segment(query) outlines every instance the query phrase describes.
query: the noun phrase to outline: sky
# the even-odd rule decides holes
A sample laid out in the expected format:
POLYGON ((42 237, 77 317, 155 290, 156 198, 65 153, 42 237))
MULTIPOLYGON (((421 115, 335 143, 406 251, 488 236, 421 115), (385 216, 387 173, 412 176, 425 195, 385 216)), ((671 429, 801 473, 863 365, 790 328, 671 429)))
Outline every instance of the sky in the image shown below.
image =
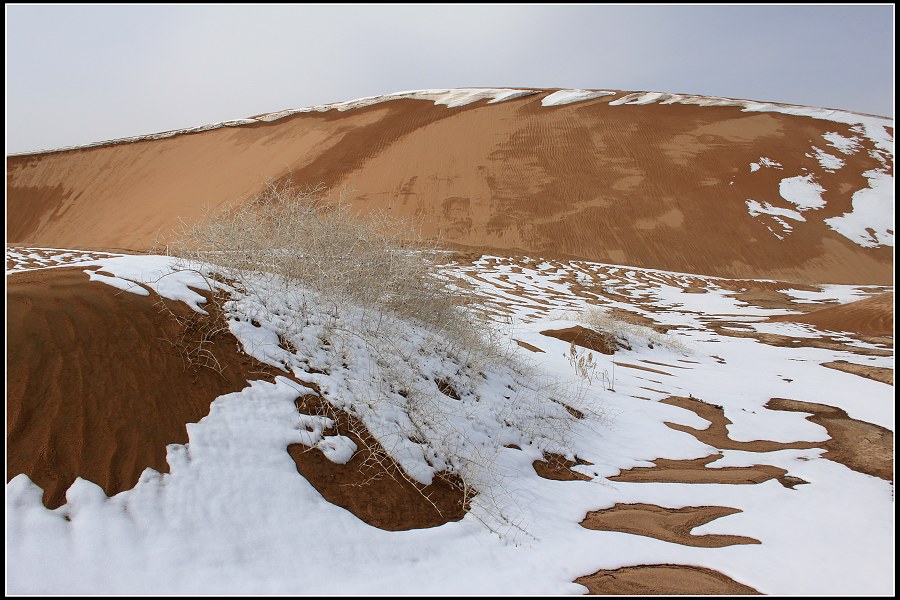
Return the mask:
POLYGON ((893 6, 613 6, 358 5, 86 6, 6 5, 6 153, 28 152, 196 126, 265 113, 406 90, 465 87, 568 88, 679 92, 818 106, 893 117, 893 6))

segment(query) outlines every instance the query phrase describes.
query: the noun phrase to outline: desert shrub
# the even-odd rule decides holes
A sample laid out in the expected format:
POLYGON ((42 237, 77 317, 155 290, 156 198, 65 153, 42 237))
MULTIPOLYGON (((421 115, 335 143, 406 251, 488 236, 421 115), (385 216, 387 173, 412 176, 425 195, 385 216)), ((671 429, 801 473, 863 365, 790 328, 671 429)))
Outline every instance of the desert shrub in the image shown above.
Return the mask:
POLYGON ((242 280, 247 273, 265 272, 282 276, 320 294, 322 299, 334 305, 353 304, 380 312, 387 311, 425 323, 432 329, 452 329, 460 334, 471 329, 457 308, 473 301, 472 295, 452 287, 437 267, 444 254, 435 243, 423 239, 415 223, 390 217, 384 211, 372 213, 361 219, 342 198, 331 203, 321 187, 299 190, 287 184, 269 183, 263 192, 250 200, 207 215, 203 221, 185 230, 174 247, 177 255, 203 259, 226 269, 229 276, 242 280))
POLYGON ((187 268, 200 269, 230 294, 222 309, 230 318, 230 328, 248 353, 264 363, 283 368, 322 392, 324 416, 333 419, 335 409, 352 415, 399 466, 403 476, 424 486, 440 473, 452 475, 468 499, 478 495, 495 500, 482 505, 481 519, 495 529, 511 524, 509 509, 496 499, 503 488, 496 458, 505 444, 533 445, 542 450, 574 458, 569 437, 575 418, 564 408, 581 402, 561 384, 541 379, 520 360, 477 309, 481 299, 474 292, 459 287, 440 269, 445 253, 421 237, 415 224, 388 217, 382 212, 361 217, 340 199, 330 200, 321 188, 303 190, 271 183, 260 196, 217 212, 188 229, 169 247, 187 268))

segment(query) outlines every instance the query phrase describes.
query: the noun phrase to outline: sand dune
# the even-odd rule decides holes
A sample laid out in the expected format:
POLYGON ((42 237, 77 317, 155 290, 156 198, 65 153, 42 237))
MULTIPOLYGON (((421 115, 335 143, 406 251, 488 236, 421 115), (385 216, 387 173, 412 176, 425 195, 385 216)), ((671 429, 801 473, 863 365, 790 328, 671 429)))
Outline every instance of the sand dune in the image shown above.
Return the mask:
POLYGON ((771 321, 784 321, 804 323, 812 325, 822 330, 835 331, 844 331, 873 336, 893 336, 894 323, 893 312, 894 297, 893 293, 886 293, 877 296, 841 305, 821 309, 799 316, 791 315, 772 317, 771 321))
MULTIPOLYGON (((185 330, 158 303, 159 297, 142 297, 91 281, 81 268, 70 267, 15 274, 7 279, 8 335, 14 350, 7 353, 7 481, 23 472, 44 489, 44 503, 52 509, 65 503, 65 492, 78 476, 100 485, 109 496, 133 487, 146 467, 167 472, 166 444, 187 443, 186 423, 196 423, 209 412, 210 402, 220 395, 239 390, 266 372, 238 350, 234 338, 225 332, 215 337, 210 347, 224 368, 222 375, 210 369, 185 366, 181 353, 169 341, 178 339, 185 330)), ((195 314, 183 303, 166 303, 176 316, 189 317, 195 314)))
MULTIPOLYGON (((180 217, 190 222, 202 217, 204 208, 245 200, 261 189, 268 178, 341 190, 362 211, 385 209, 397 215, 421 219, 426 234, 438 235, 455 247, 587 260, 734 277, 761 277, 820 282, 892 283, 892 245, 856 241, 834 230, 835 220, 854 211, 854 194, 869 187, 875 170, 893 175, 881 138, 862 133, 861 126, 802 115, 803 111, 745 112, 747 103, 689 97, 631 96, 620 92, 555 106, 542 106, 552 90, 498 101, 484 99, 461 106, 437 104, 410 96, 324 108, 175 135, 47 153, 8 157, 8 241, 38 245, 145 249, 170 239, 180 217), (821 201, 791 192, 804 176, 822 189, 821 201)), ((893 232, 858 233, 883 242, 893 232)))
MULTIPOLYGON (((593 350, 604 365, 621 367, 617 387, 623 395, 551 398, 577 419, 599 419, 607 398, 623 415, 621 432, 610 426, 571 458, 504 442, 510 465, 524 465, 523 490, 537 498, 551 488, 582 503, 566 519, 597 532, 625 532, 642 541, 738 552, 769 552, 780 561, 792 541, 765 534, 761 513, 796 489, 817 489, 829 460, 848 466, 833 476, 856 486, 855 471, 893 482, 893 434, 868 404, 810 392, 815 373, 788 361, 767 384, 785 398, 811 398, 824 404, 773 398, 763 408, 744 397, 742 365, 763 354, 751 338, 773 345, 855 353, 872 358, 873 366, 834 360, 824 366, 893 382, 891 350, 817 336, 793 338, 803 327, 734 319, 772 314, 754 308, 795 309, 828 295, 817 287, 751 280, 758 277, 812 283, 893 284, 892 218, 864 221, 892 186, 891 121, 827 111, 723 99, 620 92, 481 90, 432 90, 277 113, 195 129, 7 158, 7 243, 63 248, 144 250, 171 241, 180 221, 195 222, 208 210, 248 200, 270 179, 340 191, 362 212, 382 210, 419 221, 426 232, 474 255, 466 285, 492 287, 491 314, 535 320, 514 341, 537 361, 560 363, 560 340, 593 350), (554 329, 539 319, 587 305, 598 303, 646 326, 682 333, 701 347, 692 360, 657 348, 616 348, 596 332, 568 323, 554 329), (798 411, 828 432, 827 441, 772 441, 762 419, 801 423, 798 411), (691 534, 694 527, 741 512, 749 528, 740 534, 691 534), (782 459, 781 454, 819 448, 827 461, 782 459), (527 255, 535 259, 513 264, 480 256, 484 250, 497 255, 527 255), (745 488, 760 504, 726 505, 745 488), (751 460, 717 468, 714 461, 754 452, 751 460), (652 432, 658 455, 637 444, 640 433, 652 432), (652 495, 664 483, 678 492, 672 501, 652 495), (671 423, 667 414, 682 408, 692 419, 671 423), (705 499, 716 484, 735 496, 705 499), (557 262, 574 258, 628 267, 557 262), (711 280, 681 274, 700 273, 741 279, 711 280), (710 446, 706 457, 684 441, 710 446)), ((234 337, 222 331, 210 345, 224 373, 187 366, 173 342, 191 331, 175 318, 200 318, 182 303, 135 295, 90 281, 82 266, 9 273, 92 258, 80 252, 31 249, 8 257, 7 482, 22 472, 43 489, 44 506, 59 507, 76 476, 98 483, 108 496, 137 487, 144 468, 167 471, 166 445, 188 443, 186 424, 203 420, 215 398, 273 374, 239 351, 234 337)), ((342 466, 318 449, 286 441, 270 474, 308 481, 324 499, 374 527, 356 529, 356 520, 335 512, 338 528, 317 538, 315 518, 302 533, 333 555, 328 544, 346 533, 354 545, 369 533, 424 528, 437 540, 471 509, 455 480, 437 478, 429 485, 411 483, 358 422, 337 416, 327 431, 348 436, 358 451, 342 466)), ((673 552, 672 558, 632 559, 576 580, 594 593, 753 594, 755 589, 673 552)), ((864 300, 771 319, 891 340, 893 336, 893 293, 864 300)), ((297 398, 294 415, 326 414, 320 396, 297 398)), ((853 380, 881 389, 885 386, 819 367, 820 360, 806 363, 840 383, 853 380)), ((445 403, 469 397, 445 380, 434 379, 445 403)), ((398 563, 405 534, 397 534, 383 564, 398 563)), ((62 526, 80 536, 85 518, 74 512, 62 526)), ((810 528, 779 520, 803 544, 810 528)), ((577 548, 568 536, 555 554, 563 557, 577 548)), ((318 575, 315 551, 302 566, 318 575)), ((566 578, 598 569, 597 563, 565 574, 566 578)), ((303 488, 294 488, 288 503, 307 496, 303 488)), ((840 549, 851 559, 857 546, 840 549)))

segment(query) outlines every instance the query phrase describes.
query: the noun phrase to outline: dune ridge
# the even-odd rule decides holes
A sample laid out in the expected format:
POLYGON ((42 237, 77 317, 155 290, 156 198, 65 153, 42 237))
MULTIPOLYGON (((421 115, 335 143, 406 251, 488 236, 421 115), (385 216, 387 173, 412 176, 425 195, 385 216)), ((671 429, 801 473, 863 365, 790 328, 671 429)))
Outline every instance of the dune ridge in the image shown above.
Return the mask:
POLYGON ((453 248, 585 260, 728 277, 769 278, 808 282, 892 284, 892 230, 885 224, 865 221, 860 205, 880 207, 893 194, 892 121, 838 111, 677 94, 616 92, 545 106, 541 103, 560 90, 426 90, 270 114, 222 124, 66 150, 7 157, 8 241, 17 244, 63 247, 163 248, 183 219, 189 223, 202 218, 206 210, 249 199, 271 179, 324 187, 343 196, 360 211, 384 210, 420 221, 425 234, 440 237, 453 248))

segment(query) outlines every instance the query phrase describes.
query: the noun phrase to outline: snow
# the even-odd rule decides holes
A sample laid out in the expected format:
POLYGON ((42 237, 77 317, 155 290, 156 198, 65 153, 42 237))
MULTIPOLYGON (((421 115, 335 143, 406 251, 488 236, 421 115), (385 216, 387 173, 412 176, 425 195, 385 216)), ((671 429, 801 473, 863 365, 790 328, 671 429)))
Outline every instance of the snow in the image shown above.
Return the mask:
POLYGON ((88 269, 83 272, 89 275, 90 281, 99 281, 107 284, 122 290, 142 296, 149 296, 149 291, 134 282, 116 277, 110 277, 88 269))
POLYGON ((491 104, 514 98, 520 97, 536 92, 529 90, 507 90, 485 89, 465 89, 461 90, 449 90, 439 99, 435 101, 435 105, 444 105, 449 108, 453 108, 467 105, 480 100, 490 99, 491 104))
POLYGON ((823 150, 813 145, 814 156, 822 168, 829 172, 832 172, 839 169, 845 165, 844 160, 829 154, 823 150))
POLYGON ((823 134, 823 138, 827 141, 829 145, 833 147, 843 154, 850 155, 854 154, 860 149, 860 142, 859 138, 855 136, 851 137, 845 137, 839 133, 835 132, 828 132, 823 134))
MULTIPOLYGON (((820 290, 816 291, 800 290, 788 288, 779 289, 780 292, 791 297, 796 301, 801 301, 805 303, 829 303, 836 302, 842 304, 858 301, 864 299, 867 295, 859 291, 855 286, 830 284, 820 286, 820 290)), ((882 288, 882 291, 889 291, 890 288, 882 288)))
POLYGON ((815 180, 814 174, 798 176, 782 179, 779 185, 779 190, 781 197, 795 205, 801 211, 820 209, 825 206, 825 202, 821 195, 825 190, 815 180))
POLYGON ((627 94, 609 103, 610 106, 629 105, 644 105, 653 103, 657 101, 663 101, 672 97, 671 94, 659 92, 639 92, 635 93, 627 94))
POLYGON ((892 175, 876 170, 864 173, 869 182, 869 187, 855 192, 852 197, 852 211, 841 216, 824 219, 830 228, 859 245, 864 247, 893 246, 894 198, 894 180, 892 175))
MULTIPOLYGON (((831 109, 727 98, 722 97, 656 92, 636 92, 626 94, 608 103, 610 106, 631 105, 644 105, 658 102, 662 105, 675 104, 684 104, 713 107, 722 106, 740 107, 742 112, 773 112, 853 125, 855 132, 870 139, 878 149, 886 152, 889 156, 893 156, 893 135, 887 131, 893 128, 893 119, 831 109)), ((849 149, 847 143, 841 141, 840 136, 836 134, 830 136, 830 141, 849 149)))
MULTIPOLYGON (((356 448, 348 438, 323 435, 332 423, 323 416, 298 414, 293 400, 312 390, 287 378, 251 382, 245 389, 216 398, 207 417, 187 427, 189 443, 167 447, 168 474, 147 469, 136 486, 109 498, 94 484, 79 478, 68 491, 66 504, 52 511, 41 505, 41 491, 22 474, 7 483, 7 592, 13 594, 577 594, 585 589, 571 582, 580 575, 637 564, 686 564, 715 569, 766 594, 888 594, 893 592, 893 485, 822 457, 822 449, 754 453, 726 450, 709 468, 773 464, 810 483, 789 490, 774 480, 755 485, 614 482, 606 478, 636 466, 648 466, 659 457, 692 460, 715 450, 665 422, 703 428, 709 423, 691 411, 658 402, 670 394, 695 397, 723 407, 732 440, 823 441, 828 433, 801 413, 763 408, 771 397, 794 398, 842 408, 852 417, 893 429, 893 387, 821 366, 821 362, 854 357, 845 350, 774 347, 753 339, 715 335, 706 325, 713 320, 732 321, 760 331, 810 338, 816 330, 800 324, 761 322, 767 316, 785 313, 740 302, 723 279, 578 261, 520 260, 485 256, 474 264, 450 266, 450 271, 479 288, 510 316, 495 322, 497 333, 545 349, 537 356, 511 343, 510 352, 531 365, 523 372, 486 362, 484 378, 468 376, 453 348, 409 323, 387 319, 392 348, 383 354, 335 334, 326 348, 321 337, 329 328, 365 332, 372 319, 348 306, 336 317, 312 311, 308 326, 291 327, 292 298, 264 293, 265 301, 234 289, 227 307, 230 328, 245 348, 321 389, 325 400, 337 409, 349 402, 410 475, 424 480, 440 464, 476 459, 491 468, 475 472, 479 491, 466 518, 430 529, 389 532, 368 525, 323 498, 298 472, 285 447, 295 443, 318 447, 336 462, 349 460, 356 448), (690 348, 688 355, 660 345, 639 345, 596 360, 614 379, 614 390, 577 378, 564 355, 568 344, 539 332, 578 323, 560 315, 576 316, 590 304, 629 309, 660 322, 678 322, 683 326, 670 334, 690 348), (694 533, 726 533, 757 538, 762 544, 699 549, 626 533, 587 530, 578 524, 587 512, 638 501, 667 507, 728 506, 743 511, 694 529, 694 533), (421 386, 419 398, 438 419, 425 428, 426 440, 415 444, 408 438, 416 407, 387 388, 370 387, 387 371, 405 373, 421 386), (569 451, 592 464, 579 467, 592 481, 552 481, 538 478, 530 464, 551 448, 569 451), (574 404, 587 418, 572 422, 550 395, 574 404), (433 383, 437 376, 451 381, 461 400, 444 397, 433 383), (546 432, 548 415, 568 424, 564 432, 546 432), (614 365, 645 363, 669 376, 614 365), (279 335, 289 337, 299 353, 277 348, 279 335), (589 292, 610 285, 622 301, 589 292)), ((93 266, 104 273, 89 285, 119 285, 126 280, 202 311, 195 290, 214 286, 204 265, 179 264, 167 257, 97 257, 93 266)), ((813 293, 784 286, 783 292, 801 300, 858 299, 868 294, 858 286, 825 286, 813 293)), ((258 290, 279 290, 278 281, 263 279, 258 290)), ((878 357, 878 364, 893 366, 893 356, 878 357)))
POLYGON ((49 268, 90 265, 95 259, 122 255, 105 252, 93 251, 75 251, 66 249, 44 248, 30 248, 26 250, 13 247, 7 247, 6 252, 7 265, 11 262, 12 266, 7 268, 6 273, 8 274, 39 268, 49 268))
POLYGON ((462 89, 431 89, 406 91, 377 96, 366 97, 355 100, 282 111, 260 116, 258 120, 269 122, 294 114, 308 112, 326 112, 332 110, 344 111, 362 108, 394 100, 407 99, 430 101, 437 105, 443 105, 449 108, 455 108, 486 99, 491 104, 538 93, 534 90, 479 88, 464 88, 462 89))
POLYGON ((572 90, 560 90, 552 93, 543 98, 541 102, 541 106, 557 106, 594 99, 596 98, 615 94, 615 92, 605 91, 593 91, 574 89, 572 90))
POLYGON ((104 271, 121 280, 129 280, 146 286, 164 298, 183 302, 197 312, 207 314, 199 305, 206 303, 206 299, 193 289, 208 291, 213 289, 213 283, 204 275, 199 266, 187 264, 171 259, 167 261, 160 261, 159 257, 150 255, 126 255, 97 261, 104 271))
POLYGON ((750 163, 750 171, 754 172, 758 171, 761 167, 782 169, 781 163, 767 157, 760 157, 758 162, 750 163))
POLYGON ((345 464, 350 461, 357 449, 356 444, 348 437, 341 435, 335 436, 326 436, 315 445, 320 450, 321 450, 327 459, 337 464, 345 464))
POLYGON ((790 209, 781 208, 773 206, 767 202, 763 204, 755 200, 749 199, 746 202, 749 214, 754 217, 762 214, 782 216, 798 221, 804 221, 806 220, 801 213, 790 209))
POLYGON ((767 225, 766 226, 779 240, 783 240, 786 235, 792 232, 793 226, 781 217, 785 217, 797 221, 806 221, 802 214, 794 210, 783 208, 773 206, 767 202, 763 204, 755 200, 749 199, 746 202, 748 212, 752 218, 761 215, 769 215, 781 228, 780 234, 767 225))

